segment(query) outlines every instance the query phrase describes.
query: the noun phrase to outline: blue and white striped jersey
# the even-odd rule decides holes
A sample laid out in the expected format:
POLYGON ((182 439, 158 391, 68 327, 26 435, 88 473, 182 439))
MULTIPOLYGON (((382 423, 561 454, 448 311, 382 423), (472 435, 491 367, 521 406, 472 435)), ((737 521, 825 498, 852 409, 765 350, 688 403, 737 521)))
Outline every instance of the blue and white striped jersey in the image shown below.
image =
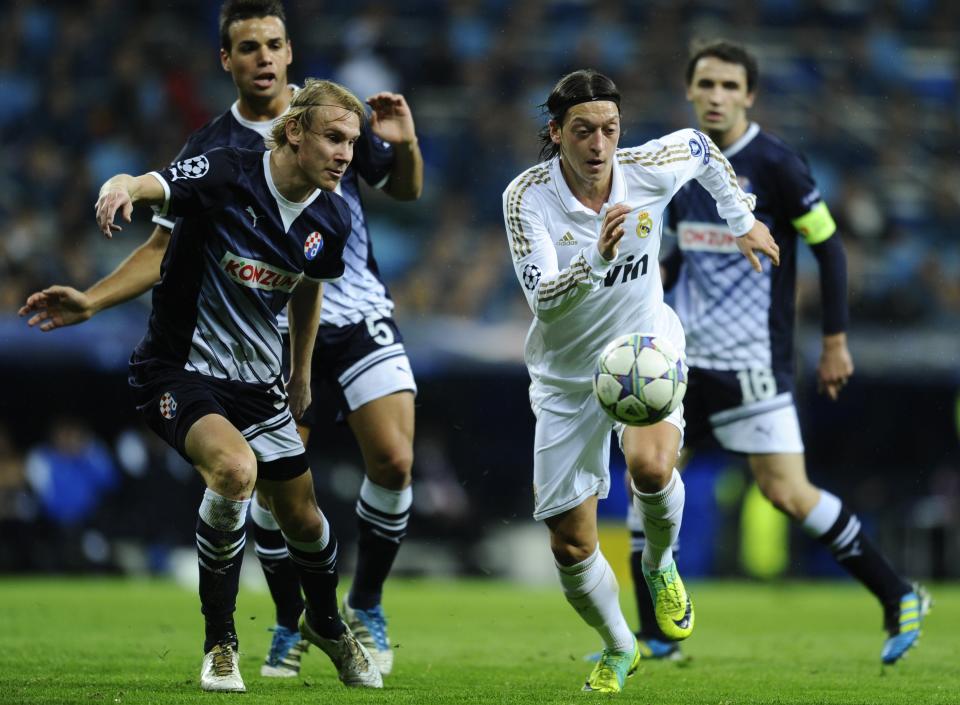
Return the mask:
MULTIPOLYGON (((354 151, 354 157, 336 191, 347 202, 352 218, 352 233, 344 252, 345 271, 343 278, 324 286, 322 324, 341 326, 359 322, 370 316, 382 317, 391 315, 394 306, 375 261, 360 194, 359 177, 378 189, 388 180, 394 161, 393 148, 375 136, 364 126, 354 151)), ((256 122, 244 119, 235 102, 232 108, 191 134, 175 161, 186 159, 214 148, 230 146, 258 150, 265 150, 264 140, 272 125, 271 121, 256 122)), ((175 226, 171 220, 156 216, 153 221, 172 230, 175 226)), ((286 311, 282 311, 277 319, 282 333, 287 331, 286 311)))
POLYGON ((772 369, 780 380, 792 378, 797 244, 798 233, 811 245, 824 241, 834 233, 835 226, 815 184, 805 159, 784 143, 752 123, 743 137, 724 151, 744 191, 756 195, 755 216, 767 225, 780 247, 780 267, 762 259, 764 273, 758 275, 740 253, 726 224, 718 217, 713 198, 697 183, 691 180, 680 189, 668 207, 668 219, 678 239, 678 248, 665 262, 668 271, 680 264, 670 299, 681 320, 686 334, 689 367, 721 370, 772 369))
POLYGON ((306 201, 295 203, 283 198, 274 184, 269 165, 270 152, 221 147, 174 163, 160 172, 151 172, 165 188, 166 200, 158 215, 178 217, 162 266, 160 283, 153 289, 153 306, 147 334, 134 353, 140 360, 159 359, 203 375, 258 384, 271 384, 281 375, 281 338, 276 316, 284 310, 292 292, 302 276, 319 281, 335 280, 344 273, 342 252, 351 227, 350 212, 343 198, 318 188, 306 201))

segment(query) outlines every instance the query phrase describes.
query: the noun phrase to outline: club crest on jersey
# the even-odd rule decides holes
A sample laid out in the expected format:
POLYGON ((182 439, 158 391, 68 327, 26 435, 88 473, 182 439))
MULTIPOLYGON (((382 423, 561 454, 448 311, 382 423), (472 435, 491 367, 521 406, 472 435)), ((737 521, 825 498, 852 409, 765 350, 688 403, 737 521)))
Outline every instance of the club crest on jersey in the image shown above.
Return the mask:
POLYGON ((208 172, 210 165, 208 160, 205 155, 200 155, 176 162, 178 163, 168 169, 174 182, 181 178, 198 178, 202 177, 208 172))
POLYGON ((176 416, 177 408, 177 403, 171 392, 166 392, 160 397, 159 406, 159 410, 161 415, 164 419, 171 420, 176 416))
POLYGON ((541 270, 537 265, 530 263, 525 266, 522 271, 522 275, 523 285, 530 291, 534 290, 540 280, 542 274, 541 270))
POLYGON ((304 245, 304 252, 307 259, 312 261, 322 251, 324 244, 322 235, 318 232, 314 231, 307 238, 304 245))
POLYGON ((237 255, 227 250, 221 259, 219 265, 231 280, 243 286, 270 291, 279 290, 291 293, 301 278, 301 274, 287 271, 267 263, 237 255))
POLYGON ((648 237, 653 228, 653 220, 648 211, 641 211, 638 215, 638 223, 636 229, 637 236, 642 239, 648 237))

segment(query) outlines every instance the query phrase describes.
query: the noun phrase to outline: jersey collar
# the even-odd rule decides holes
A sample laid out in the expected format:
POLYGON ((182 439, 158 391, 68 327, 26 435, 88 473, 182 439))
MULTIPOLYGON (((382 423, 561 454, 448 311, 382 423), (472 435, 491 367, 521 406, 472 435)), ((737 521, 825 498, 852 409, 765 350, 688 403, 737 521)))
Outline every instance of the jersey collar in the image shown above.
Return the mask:
MULTIPOLYGON (((242 116, 239 110, 239 99, 231 105, 230 111, 236 121, 245 128, 255 131, 265 138, 268 137, 274 122, 273 120, 257 121, 252 121, 242 116)), ((294 96, 300 88, 295 84, 288 84, 288 88, 294 96)))
POLYGON ((743 136, 722 152, 727 159, 731 158, 741 151, 759 134, 760 129, 757 123, 751 122, 748 127, 743 136))
MULTIPOLYGON (((580 212, 596 217, 597 213, 582 204, 571 191, 563 175, 559 156, 555 156, 550 163, 550 173, 556 189, 557 194, 567 213, 580 212)), ((607 206, 619 203, 624 201, 626 197, 626 191, 621 167, 619 163, 619 152, 615 152, 612 171, 612 183, 610 195, 607 202, 607 206)))
POLYGON ((289 230, 290 225, 297 215, 314 202, 321 192, 321 189, 316 188, 306 200, 301 202, 293 202, 285 198, 278 190, 273 180, 270 165, 270 157, 271 151, 268 150, 263 153, 263 167, 265 180, 271 194, 277 203, 283 219, 286 230, 289 230))

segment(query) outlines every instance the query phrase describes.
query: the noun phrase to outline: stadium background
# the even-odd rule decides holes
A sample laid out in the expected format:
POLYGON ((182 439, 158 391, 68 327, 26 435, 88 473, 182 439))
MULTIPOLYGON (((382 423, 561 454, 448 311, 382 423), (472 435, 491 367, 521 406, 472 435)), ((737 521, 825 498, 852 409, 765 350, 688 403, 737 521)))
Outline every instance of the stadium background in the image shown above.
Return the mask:
MULTIPOLYGON (((332 3, 287 1, 294 52, 291 80, 331 76, 364 96, 381 89, 403 91, 412 107, 426 164, 425 195, 412 206, 366 194, 376 255, 391 289, 419 383, 414 516, 397 571, 406 574, 486 575, 552 581, 545 534, 529 520, 531 427, 520 347, 530 316, 513 276, 502 227, 499 194, 512 177, 536 160, 540 104, 562 72, 589 65, 610 74, 622 89, 626 146, 694 123, 682 79, 688 43, 698 37, 724 36, 747 42, 760 58, 761 79, 755 119, 804 152, 839 225, 848 252, 852 317, 850 343, 858 371, 837 405, 818 397, 812 377, 819 351, 817 266, 807 252, 801 259, 799 360, 801 417, 812 478, 847 498, 898 566, 915 577, 960 577, 960 247, 954 230, 960 218, 960 112, 957 85, 960 7, 945 0, 696 2, 623 2, 478 0, 332 3)), ((150 297, 103 314, 82 326, 43 335, 15 316, 27 294, 52 282, 86 287, 111 270, 151 229, 145 210, 111 242, 96 233, 91 206, 99 183, 115 172, 139 173, 166 164, 193 130, 234 102, 234 86, 219 66, 216 0, 69 1, 4 3, 8 29, 0 57, 0 572, 194 572, 193 527, 201 486, 194 472, 139 424, 126 391, 126 359, 144 329, 150 297)), ((835 575, 829 555, 798 537, 756 496, 737 461, 706 453, 688 470, 683 558, 685 575, 835 575)), ((360 459, 347 430, 327 421, 310 447, 320 500, 347 546, 353 526, 352 506, 361 477, 360 459)), ((626 536, 615 527, 626 501, 622 494, 601 505, 611 522, 604 535, 607 556, 625 555, 626 536)))

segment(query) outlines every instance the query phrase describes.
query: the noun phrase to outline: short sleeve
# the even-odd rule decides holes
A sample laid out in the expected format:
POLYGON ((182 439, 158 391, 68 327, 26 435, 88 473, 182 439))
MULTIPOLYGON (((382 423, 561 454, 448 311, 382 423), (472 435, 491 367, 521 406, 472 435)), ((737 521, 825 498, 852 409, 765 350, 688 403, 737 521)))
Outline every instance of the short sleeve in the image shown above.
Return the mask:
MULTIPOLYGON (((196 133, 190 136, 173 161, 173 163, 179 162, 203 151, 197 144, 196 133)), ((152 218, 152 222, 165 228, 170 231, 174 230, 175 224, 173 218, 155 213, 152 218)))
POLYGON ((316 281, 333 281, 339 279, 344 273, 343 251, 352 226, 349 207, 343 198, 329 191, 325 196, 329 197, 328 206, 330 231, 324 234, 314 233, 308 237, 319 239, 312 245, 319 248, 313 259, 309 257, 310 241, 304 250, 309 254, 304 270, 304 277, 316 281))
POLYGON ((777 177, 780 199, 784 209, 784 214, 809 245, 815 245, 828 239, 836 230, 836 225, 826 204, 823 200, 814 180, 806 159, 796 153, 788 152, 777 164, 777 177))
POLYGON ((375 135, 368 127, 364 127, 356 144, 354 158, 352 165, 368 184, 379 189, 387 182, 393 167, 395 155, 393 147, 375 135))
POLYGON ((162 183, 166 196, 163 205, 155 208, 155 212, 162 217, 178 217, 197 214, 221 207, 230 195, 230 187, 236 180, 238 165, 236 151, 226 148, 219 148, 178 160, 161 170, 151 173, 162 183))

